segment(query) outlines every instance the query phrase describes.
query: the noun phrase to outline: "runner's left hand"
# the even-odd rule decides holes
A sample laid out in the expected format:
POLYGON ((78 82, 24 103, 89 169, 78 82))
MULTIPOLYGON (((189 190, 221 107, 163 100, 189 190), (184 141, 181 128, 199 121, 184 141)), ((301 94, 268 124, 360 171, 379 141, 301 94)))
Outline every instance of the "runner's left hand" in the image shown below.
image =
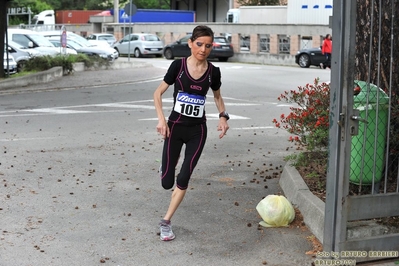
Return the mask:
POLYGON ((226 136, 227 131, 229 128, 227 121, 225 118, 221 118, 220 120, 219 118, 219 123, 217 129, 218 131, 222 131, 219 136, 220 139, 224 137, 225 134, 226 136))

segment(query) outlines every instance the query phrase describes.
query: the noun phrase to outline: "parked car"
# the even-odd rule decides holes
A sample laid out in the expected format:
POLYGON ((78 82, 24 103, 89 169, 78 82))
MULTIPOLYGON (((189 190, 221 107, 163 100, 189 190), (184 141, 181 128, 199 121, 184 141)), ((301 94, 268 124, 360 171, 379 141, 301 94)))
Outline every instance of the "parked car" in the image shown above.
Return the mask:
MULTIPOLYGON (((228 42, 226 38, 221 36, 214 37, 213 47, 211 52, 208 58, 212 59, 213 58, 218 58, 218 60, 222 62, 226 62, 230 57, 234 56, 233 45, 229 42, 228 42)), ((191 51, 188 45, 188 41, 191 36, 192 35, 188 35, 171 44, 165 46, 163 53, 166 59, 173 59, 176 57, 187 57, 191 55, 191 51)))
POLYGON ((295 61, 300 67, 305 68, 309 68, 311 65, 314 66, 320 67, 320 64, 325 62, 325 56, 322 54, 320 46, 319 48, 302 49, 296 53, 295 57, 295 61))
POLYGON ((94 42, 94 44, 96 40, 97 41, 106 42, 111 46, 117 41, 114 35, 113 34, 105 33, 96 33, 92 34, 85 38, 90 42, 94 42))
MULTIPOLYGON (((18 72, 21 72, 26 62, 31 58, 35 56, 41 56, 40 52, 34 49, 30 48, 28 48, 24 46, 12 41, 8 41, 8 49, 7 47, 8 53, 12 55, 17 64, 18 70, 18 72)), ((6 43, 5 46, 6 48, 6 43)))
MULTIPOLYGON (((77 43, 81 46, 89 49, 84 50, 84 53, 91 54, 91 53, 96 54, 101 54, 103 58, 107 58, 111 53, 112 57, 108 59, 112 61, 115 60, 119 57, 119 54, 111 47, 106 44, 106 46, 102 45, 96 45, 91 43, 83 37, 77 34, 68 31, 66 34, 67 34, 67 43, 68 45, 68 40, 72 40, 76 43, 77 43)), ((43 36, 49 39, 51 39, 53 44, 58 43, 59 47, 61 46, 61 38, 62 32, 60 31, 49 31, 45 32, 40 32, 43 36)), ((76 46, 73 48, 71 48, 76 50, 76 46)))
MULTIPOLYGON (((22 46, 35 49, 43 55, 49 55, 54 56, 60 54, 60 50, 58 49, 50 42, 40 34, 34 31, 22 29, 8 29, 7 32, 8 36, 8 40, 10 40, 20 44, 22 46)), ((69 49, 68 53, 76 54, 76 51, 70 50, 69 49)))
MULTIPOLYGON (((77 39, 81 42, 85 44, 87 46, 100 46, 109 48, 110 45, 107 42, 103 41, 94 41, 96 40, 88 41, 86 38, 82 37, 82 36, 70 31, 68 31, 66 32, 67 38, 77 39)), ((55 37, 61 38, 62 32, 63 31, 57 30, 53 30, 51 31, 46 31, 38 32, 46 38, 55 37)))
POLYGON ((157 36, 153 34, 141 33, 133 33, 126 36, 117 42, 113 45, 114 49, 120 54, 130 54, 128 53, 134 54, 135 57, 142 57, 148 55, 154 55, 157 57, 162 57, 163 46, 163 42, 157 36))
MULTIPOLYGON (((68 38, 70 39, 67 39, 67 43, 66 47, 70 49, 74 49, 77 53, 81 53, 90 56, 96 55, 105 59, 108 59, 109 61, 113 61, 118 57, 115 57, 114 49, 109 49, 107 50, 97 46, 85 46, 82 44, 73 39, 68 38)), ((62 46, 60 38, 56 37, 52 37, 47 39, 51 42, 57 47, 61 48, 62 46)))
POLYGON ((17 64, 12 55, 9 53, 4 52, 4 56, 3 63, 5 73, 13 74, 17 73, 17 64), (8 55, 8 59, 7 61, 7 57, 8 55), (7 62, 8 60, 8 64, 7 62))

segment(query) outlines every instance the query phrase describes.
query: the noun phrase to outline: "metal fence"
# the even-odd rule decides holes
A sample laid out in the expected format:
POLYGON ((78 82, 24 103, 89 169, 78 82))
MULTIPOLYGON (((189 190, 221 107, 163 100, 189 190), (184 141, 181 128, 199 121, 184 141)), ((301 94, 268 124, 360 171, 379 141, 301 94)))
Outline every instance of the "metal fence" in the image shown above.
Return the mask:
POLYGON ((349 1, 334 0, 333 23, 333 44, 330 115, 330 143, 329 166, 327 178, 327 191, 325 225, 323 241, 324 250, 330 254, 352 254, 349 258, 358 261, 370 261, 399 256, 399 189, 398 185, 399 173, 399 105, 398 73, 394 70, 398 58, 396 53, 399 36, 396 19, 399 4, 397 0, 349 1), (347 251, 360 251, 361 257, 347 251))

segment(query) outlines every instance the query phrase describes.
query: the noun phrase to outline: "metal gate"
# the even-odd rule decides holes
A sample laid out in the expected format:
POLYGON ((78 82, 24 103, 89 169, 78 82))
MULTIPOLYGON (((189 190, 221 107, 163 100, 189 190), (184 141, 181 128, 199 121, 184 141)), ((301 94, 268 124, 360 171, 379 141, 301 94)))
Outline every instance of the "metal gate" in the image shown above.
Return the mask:
POLYGON ((399 189, 398 185, 399 171, 399 83, 397 83, 397 55, 399 35, 395 14, 399 6, 398 0, 343 1, 334 0, 332 26, 333 46, 331 80, 329 163, 328 165, 323 246, 325 258, 345 260, 351 265, 350 260, 357 262, 399 257, 399 189), (368 46, 363 59, 358 53, 359 46, 365 46, 364 42, 359 43, 359 36, 366 36, 368 46), (369 9, 365 11, 365 18, 357 17, 359 9, 366 2, 369 9), (381 51, 389 46, 389 55, 381 51), (396 222, 396 227, 388 226, 391 221, 396 222), (366 32, 365 25, 371 29, 366 32))

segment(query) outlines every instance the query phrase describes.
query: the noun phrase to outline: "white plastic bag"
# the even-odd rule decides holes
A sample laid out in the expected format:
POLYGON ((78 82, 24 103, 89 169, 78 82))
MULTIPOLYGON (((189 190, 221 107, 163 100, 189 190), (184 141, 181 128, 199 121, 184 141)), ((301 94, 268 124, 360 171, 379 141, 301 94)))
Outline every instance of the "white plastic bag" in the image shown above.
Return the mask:
POLYGON ((294 209, 292 205, 284 196, 274 195, 268 195, 267 197, 260 201, 256 207, 256 209, 263 220, 259 224, 265 227, 278 227, 287 226, 293 221, 295 217, 295 213, 294 209))

